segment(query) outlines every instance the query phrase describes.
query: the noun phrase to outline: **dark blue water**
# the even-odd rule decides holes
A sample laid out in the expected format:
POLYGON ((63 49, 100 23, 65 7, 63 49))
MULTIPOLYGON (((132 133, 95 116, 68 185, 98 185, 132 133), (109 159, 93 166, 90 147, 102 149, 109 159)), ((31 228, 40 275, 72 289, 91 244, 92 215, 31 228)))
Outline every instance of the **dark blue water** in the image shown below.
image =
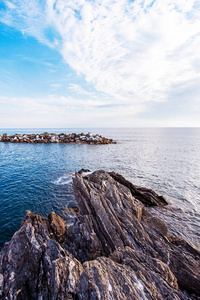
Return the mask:
POLYGON ((49 144, 26 144, 0 143, 0 247, 6 241, 10 240, 13 234, 18 228, 22 217, 27 209, 46 216, 53 211, 64 217, 64 208, 75 205, 71 182, 71 178, 74 173, 82 168, 86 168, 91 170, 102 169, 119 172, 135 184, 151 188, 164 195, 171 203, 169 207, 152 209, 152 213, 159 216, 168 224, 170 232, 183 237, 197 246, 200 241, 200 128, 163 128, 93 129, 28 129, 0 130, 0 135, 5 132, 9 134, 18 133, 63 132, 69 133, 74 132, 78 133, 85 132, 98 133, 116 140, 118 144, 106 145, 49 144))

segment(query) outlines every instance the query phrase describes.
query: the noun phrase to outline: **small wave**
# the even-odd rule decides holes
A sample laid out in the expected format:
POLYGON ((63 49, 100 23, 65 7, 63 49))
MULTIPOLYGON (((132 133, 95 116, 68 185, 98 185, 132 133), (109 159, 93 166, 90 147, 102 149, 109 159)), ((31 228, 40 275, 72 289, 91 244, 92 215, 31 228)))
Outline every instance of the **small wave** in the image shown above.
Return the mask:
POLYGON ((66 185, 72 182, 72 175, 64 175, 60 177, 56 180, 52 182, 54 183, 52 184, 61 185, 66 185))
POLYGON ((88 172, 83 172, 82 175, 85 176, 92 174, 92 171, 86 171, 88 172))

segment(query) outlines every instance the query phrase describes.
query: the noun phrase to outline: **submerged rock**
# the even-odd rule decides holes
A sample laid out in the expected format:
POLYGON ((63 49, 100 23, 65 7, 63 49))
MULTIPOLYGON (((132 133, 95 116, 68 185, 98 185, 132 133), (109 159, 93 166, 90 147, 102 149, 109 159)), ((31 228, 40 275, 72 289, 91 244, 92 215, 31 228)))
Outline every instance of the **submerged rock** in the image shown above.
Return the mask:
POLYGON ((21 223, 21 227, 14 235, 11 241, 5 245, 0 254, 0 299, 96 299, 114 300, 145 299, 200 299, 200 253, 185 241, 180 238, 172 236, 167 233, 167 227, 164 222, 152 216, 148 211, 148 205, 164 205, 163 198, 152 191, 133 186, 118 174, 110 173, 100 170, 88 174, 83 171, 75 174, 73 181, 74 191, 79 206, 74 215, 75 221, 71 226, 65 224, 63 219, 52 212, 47 219, 28 211, 21 223))

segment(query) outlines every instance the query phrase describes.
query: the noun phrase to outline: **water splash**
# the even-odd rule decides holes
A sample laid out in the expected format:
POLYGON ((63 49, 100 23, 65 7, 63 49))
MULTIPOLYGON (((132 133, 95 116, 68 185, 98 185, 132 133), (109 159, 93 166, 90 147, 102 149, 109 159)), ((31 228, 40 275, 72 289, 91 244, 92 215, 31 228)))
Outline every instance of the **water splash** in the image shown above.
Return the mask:
POLYGON ((60 177, 54 181, 52 183, 56 185, 67 185, 71 183, 72 183, 72 174, 70 175, 64 175, 60 177))

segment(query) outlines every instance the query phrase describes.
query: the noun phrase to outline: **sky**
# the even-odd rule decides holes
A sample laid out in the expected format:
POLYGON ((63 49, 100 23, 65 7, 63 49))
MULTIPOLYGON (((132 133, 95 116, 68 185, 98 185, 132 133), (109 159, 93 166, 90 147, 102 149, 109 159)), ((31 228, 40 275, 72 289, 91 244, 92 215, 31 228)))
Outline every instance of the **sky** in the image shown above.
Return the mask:
POLYGON ((200 127, 200 0, 95 0, 0 0, 0 128, 33 128, 106 127, 200 127))

